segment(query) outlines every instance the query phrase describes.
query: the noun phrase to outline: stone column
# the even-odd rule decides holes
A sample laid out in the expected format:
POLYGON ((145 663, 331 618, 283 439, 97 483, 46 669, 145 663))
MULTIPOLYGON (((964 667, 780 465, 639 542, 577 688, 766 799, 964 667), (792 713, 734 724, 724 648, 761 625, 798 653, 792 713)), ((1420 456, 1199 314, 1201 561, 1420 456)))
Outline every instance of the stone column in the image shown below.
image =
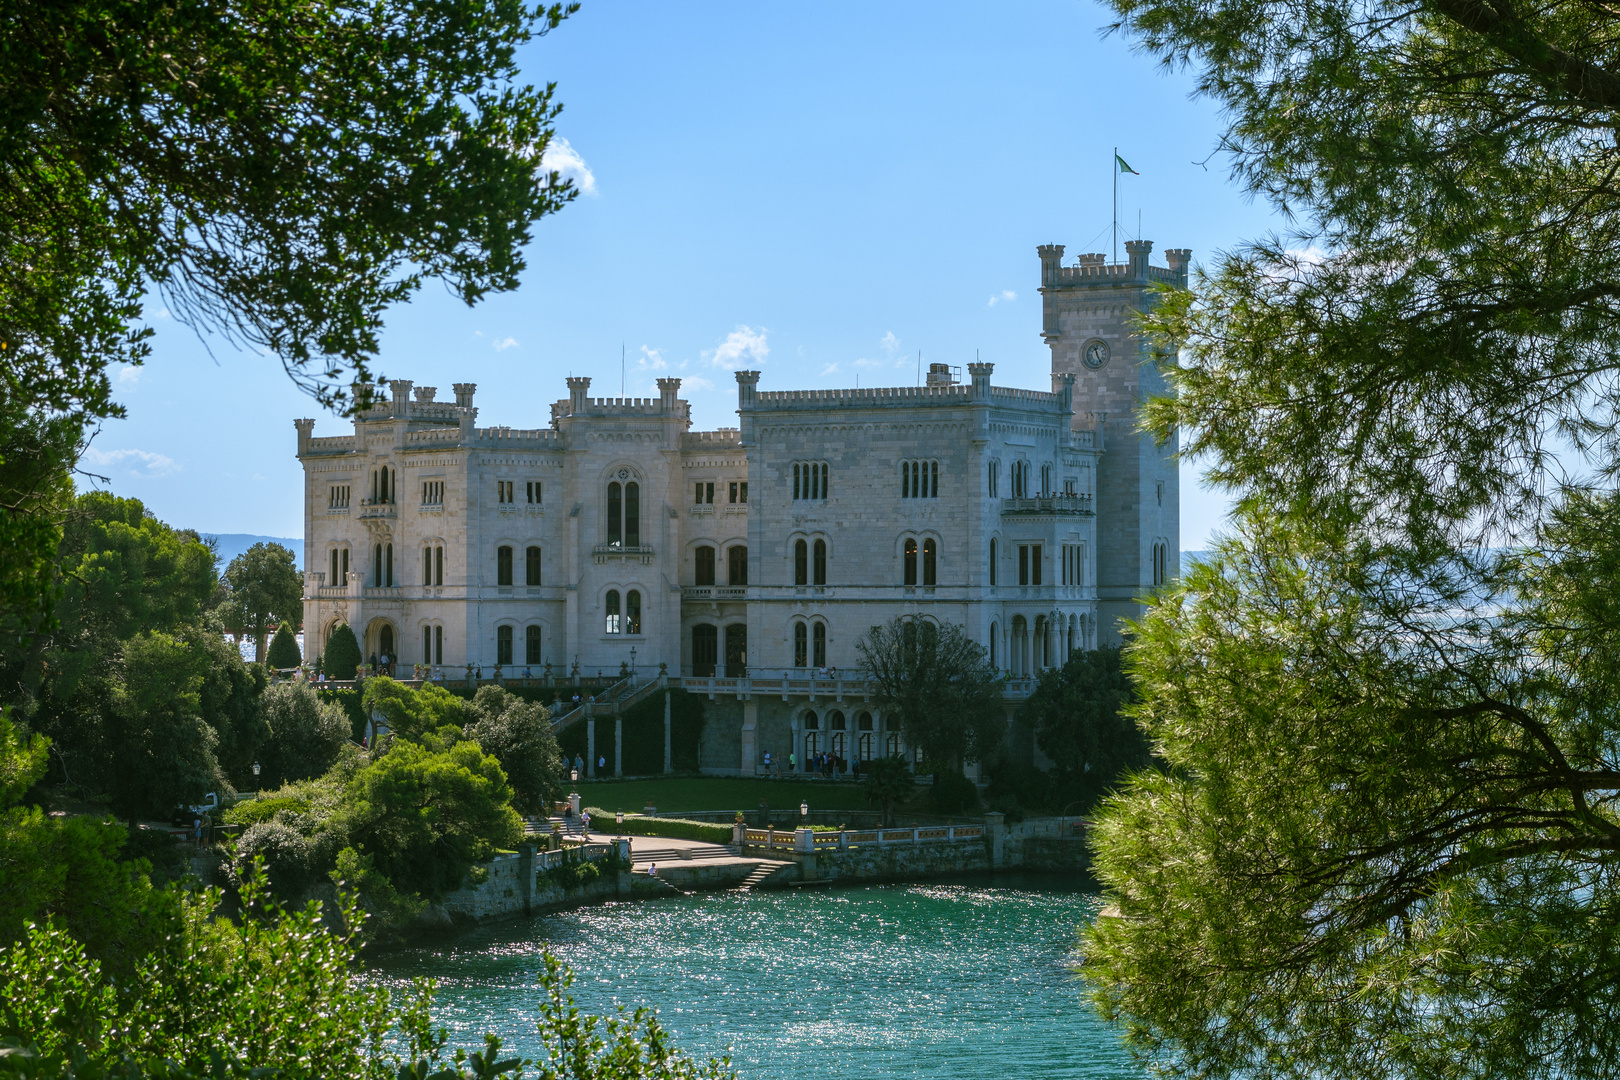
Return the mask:
POLYGON ((594 717, 587 717, 587 748, 586 777, 594 777, 596 759, 595 740, 595 722, 594 717))
POLYGON ((733 833, 733 843, 737 845, 740 851, 746 841, 746 822, 734 822, 733 833))
POLYGON ((615 741, 614 776, 622 776, 622 751, 623 731, 622 716, 616 711, 614 727, 615 741))
POLYGON ((985 838, 989 853, 991 869, 998 869, 1003 867, 1005 860, 1005 846, 1006 840, 1005 815, 1000 812, 990 811, 985 816, 985 838))
POLYGON ((664 709, 663 713, 664 735, 664 759, 663 772, 668 774, 673 772, 672 763, 672 733, 671 710, 671 694, 667 689, 664 694, 664 709))

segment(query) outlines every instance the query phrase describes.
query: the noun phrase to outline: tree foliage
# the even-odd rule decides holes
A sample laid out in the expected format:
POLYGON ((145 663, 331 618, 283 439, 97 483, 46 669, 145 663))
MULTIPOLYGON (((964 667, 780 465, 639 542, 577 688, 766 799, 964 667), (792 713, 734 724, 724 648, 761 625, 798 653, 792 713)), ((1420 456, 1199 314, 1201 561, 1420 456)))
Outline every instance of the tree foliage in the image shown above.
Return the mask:
POLYGON ((916 792, 916 780, 908 763, 897 754, 871 760, 863 765, 863 789, 868 804, 880 810, 884 826, 892 824, 894 809, 912 798, 916 792))
POLYGON ((264 660, 265 638, 272 626, 285 622, 302 623, 302 580, 297 571, 294 553, 282 544, 259 542, 234 558, 222 575, 230 590, 228 602, 233 610, 233 621, 255 640, 255 662, 264 660))
POLYGON ((1613 1074, 1617 975, 1609 948, 1620 771, 1610 669, 1613 481, 1620 466, 1620 315, 1616 111, 1620 104, 1620 39, 1612 11, 1577 0, 1532 5, 1430 0, 1408 5, 1112 0, 1123 29, 1169 65, 1188 64, 1230 118, 1223 145, 1247 188, 1294 215, 1295 232, 1233 250, 1146 318, 1178 395, 1148 404, 1149 427, 1205 459, 1240 500, 1234 538, 1151 613, 1129 654, 1143 698, 1134 713, 1166 755, 1167 772, 1143 774, 1102 816, 1096 861, 1117 912, 1092 930, 1086 959, 1102 1006, 1167 1073, 1200 1076, 1592 1076, 1613 1074), (1548 448, 1558 437, 1577 449, 1555 458, 1548 448))
POLYGON ((412 741, 421 741, 427 734, 447 726, 460 727, 467 722, 468 701, 431 682, 417 689, 386 676, 379 676, 366 680, 362 698, 362 707, 368 715, 375 713, 382 716, 396 735, 412 741))
POLYGON ((149 287, 179 320, 276 355, 297 381, 325 401, 343 402, 350 382, 364 385, 386 307, 410 298, 427 279, 440 279, 467 303, 517 285, 533 222, 570 201, 574 188, 541 164, 557 111, 551 89, 519 84, 516 50, 554 27, 574 8, 463 0, 444 3, 394 0, 363 7, 259 0, 225 18, 208 6, 74 0, 7 19, 0 96, 9 103, 0 126, 0 248, 0 305, 6 391, 32 408, 95 417, 119 415, 106 375, 109 364, 142 362, 149 332, 138 324, 149 287))
POLYGON ((351 735, 350 723, 343 709, 334 702, 323 701, 309 682, 283 681, 269 686, 262 695, 263 716, 270 733, 257 752, 261 770, 259 781, 260 790, 268 790, 292 781, 309 779, 323 774, 334 765, 351 735))
POLYGON ((466 710, 468 717, 465 735, 498 761, 512 789, 514 807, 523 814, 549 814, 551 803, 566 794, 568 771, 551 728, 549 711, 542 705, 525 701, 496 686, 481 686, 466 710))
POLYGON ((329 635, 322 658, 323 671, 329 678, 337 680, 350 680, 354 678, 363 659, 358 641, 353 631, 344 623, 338 625, 329 635))
POLYGON ((298 667, 302 664, 302 657, 292 625, 288 622, 282 622, 271 641, 266 659, 267 665, 274 670, 285 670, 298 667))
POLYGON ((1134 698, 1133 684, 1123 665, 1120 646, 1074 652, 1061 668, 1043 670, 1022 711, 1032 720, 1040 750, 1056 765, 1056 795, 1063 803, 1076 802, 1086 812, 1124 776, 1150 766, 1151 746, 1124 709, 1134 698))
POLYGON ((926 757, 959 771, 965 761, 985 758, 1002 742, 1007 728, 1001 701, 1002 677, 990 663, 985 649, 968 636, 960 624, 937 624, 925 618, 896 618, 873 628, 856 643, 863 675, 874 682, 873 703, 899 718, 907 744, 922 748, 926 757))

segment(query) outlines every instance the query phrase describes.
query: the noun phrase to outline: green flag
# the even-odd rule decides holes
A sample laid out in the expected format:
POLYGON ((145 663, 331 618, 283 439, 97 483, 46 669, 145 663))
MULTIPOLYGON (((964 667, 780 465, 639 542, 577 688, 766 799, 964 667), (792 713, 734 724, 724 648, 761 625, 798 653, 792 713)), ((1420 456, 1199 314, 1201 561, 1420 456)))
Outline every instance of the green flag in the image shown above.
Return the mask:
POLYGON ((1115 157, 1118 167, 1120 173, 1129 173, 1135 175, 1140 175, 1137 171, 1130 167, 1128 163, 1116 153, 1115 157))

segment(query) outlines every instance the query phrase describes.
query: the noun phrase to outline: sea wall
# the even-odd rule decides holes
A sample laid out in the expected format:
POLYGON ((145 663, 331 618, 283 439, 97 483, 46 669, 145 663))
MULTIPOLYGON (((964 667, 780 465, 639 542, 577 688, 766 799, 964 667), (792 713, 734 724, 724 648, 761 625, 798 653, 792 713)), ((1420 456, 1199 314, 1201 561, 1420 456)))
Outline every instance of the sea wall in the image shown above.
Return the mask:
POLYGON ((534 845, 523 845, 516 853, 499 855, 481 867, 487 873, 483 882, 467 885, 445 897, 439 906, 455 923, 482 922, 572 908, 631 896, 629 839, 620 839, 610 859, 605 852, 593 852, 572 864, 598 868, 596 874, 573 872, 547 873, 553 865, 567 870, 561 852, 539 852, 534 845))

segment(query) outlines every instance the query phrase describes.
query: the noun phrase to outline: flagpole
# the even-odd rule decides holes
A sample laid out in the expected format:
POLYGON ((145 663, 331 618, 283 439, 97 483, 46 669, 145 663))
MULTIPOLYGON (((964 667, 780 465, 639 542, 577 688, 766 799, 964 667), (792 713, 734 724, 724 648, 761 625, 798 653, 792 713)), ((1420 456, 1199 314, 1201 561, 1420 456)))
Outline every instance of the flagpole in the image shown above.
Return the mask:
POLYGON ((1116 160, 1110 162, 1111 171, 1113 175, 1113 215, 1111 231, 1111 239, 1113 254, 1113 261, 1117 264, 1117 191, 1119 170, 1117 164, 1117 145, 1114 149, 1114 156, 1116 160))

